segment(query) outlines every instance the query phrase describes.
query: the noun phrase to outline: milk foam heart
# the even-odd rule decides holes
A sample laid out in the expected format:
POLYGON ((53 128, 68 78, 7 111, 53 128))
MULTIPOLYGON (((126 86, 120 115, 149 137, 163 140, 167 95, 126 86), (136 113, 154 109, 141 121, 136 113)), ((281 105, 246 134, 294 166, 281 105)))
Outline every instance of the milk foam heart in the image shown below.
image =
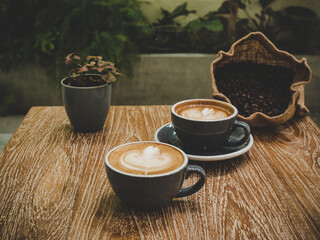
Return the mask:
POLYGON ((227 118, 229 114, 224 110, 217 108, 202 106, 192 106, 194 107, 189 107, 185 109, 181 110, 181 111, 179 114, 184 117, 187 118, 198 120, 215 120, 220 119, 227 118))
POLYGON ((172 160, 170 155, 165 153, 161 153, 159 148, 151 146, 147 146, 142 152, 142 153, 138 150, 132 150, 127 152, 121 156, 119 160, 123 166, 130 170, 143 171, 146 176, 149 172, 156 171, 160 171, 164 169, 169 165, 172 160))
POLYGON ((120 170, 126 172, 136 174, 148 175, 157 174, 161 173, 168 172, 175 169, 180 166, 183 162, 184 158, 182 154, 177 150, 171 147, 155 143, 137 143, 139 144, 126 145, 112 152, 109 157, 109 161, 111 165, 120 170))

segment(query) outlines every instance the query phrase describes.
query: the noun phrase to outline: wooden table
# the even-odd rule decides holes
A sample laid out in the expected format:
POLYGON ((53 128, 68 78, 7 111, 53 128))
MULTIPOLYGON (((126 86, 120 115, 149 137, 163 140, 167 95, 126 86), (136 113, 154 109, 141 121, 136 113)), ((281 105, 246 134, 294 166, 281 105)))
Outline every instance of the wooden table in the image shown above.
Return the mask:
MULTIPOLYGON (((133 141, 153 140, 154 131, 170 120, 170 106, 117 106, 111 108, 104 130, 93 134, 84 134, 74 133, 66 115, 63 107, 33 107, 29 112, 3 151, 0 156, 0 239, 110 239, 189 239, 320 239, 320 128, 308 117, 294 119, 278 127, 259 129, 253 129, 254 145, 246 154, 230 160, 218 162, 192 162, 202 166, 206 170, 207 176, 205 187, 195 194, 182 199, 175 200, 167 206, 155 211, 145 212, 127 208, 115 195, 109 184, 104 167, 104 158, 108 150, 120 144, 133 141)), ((186 181, 186 186, 196 181, 195 175, 186 181)))

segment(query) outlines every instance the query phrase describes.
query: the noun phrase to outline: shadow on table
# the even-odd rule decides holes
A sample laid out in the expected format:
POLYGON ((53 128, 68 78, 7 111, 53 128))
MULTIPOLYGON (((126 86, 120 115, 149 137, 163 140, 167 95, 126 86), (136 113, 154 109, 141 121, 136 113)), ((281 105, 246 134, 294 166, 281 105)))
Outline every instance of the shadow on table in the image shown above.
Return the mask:
POLYGON ((90 133, 86 133, 76 132, 73 127, 70 123, 65 123, 55 127, 51 132, 50 130, 49 142, 51 143, 55 143, 61 145, 68 143, 76 143, 75 139, 79 139, 83 140, 84 138, 88 138, 88 139, 94 135, 95 134, 100 134, 101 132, 102 131, 90 133))
POLYGON ((251 160, 247 157, 247 153, 244 154, 244 155, 234 158, 226 160, 205 162, 195 161, 189 161, 190 166, 191 165, 196 165, 200 166, 205 169, 206 175, 210 175, 210 177, 214 177, 218 176, 225 175, 232 173, 238 169, 238 168, 243 167, 251 160))
POLYGON ((59 144, 64 143, 69 140, 75 138, 75 133, 71 124, 65 123, 66 124, 59 125, 55 127, 50 131, 49 142, 52 143, 57 143, 59 144))
POLYGON ((125 204, 118 198, 114 192, 104 195, 101 199, 97 210, 95 215, 99 218, 104 218, 113 211, 113 217, 122 216, 123 218, 123 214, 127 214, 130 212, 139 216, 147 213, 152 214, 161 214, 171 209, 175 209, 175 212, 183 212, 187 210, 190 211, 197 211, 197 202, 193 199, 180 199, 176 198, 174 199, 166 205, 158 208, 145 210, 146 209, 137 209, 130 207, 125 204))
POLYGON ((158 232, 154 233, 150 230, 153 228, 164 227, 164 223, 172 225, 182 217, 195 214, 194 212, 199 212, 200 204, 196 199, 175 199, 168 204, 160 208, 152 210, 138 210, 133 208, 129 208, 118 199, 114 193, 109 191, 101 199, 94 221, 96 223, 94 231, 98 231, 106 233, 113 237, 117 237, 121 238, 130 239, 136 238, 142 231, 148 235, 158 234, 158 232))

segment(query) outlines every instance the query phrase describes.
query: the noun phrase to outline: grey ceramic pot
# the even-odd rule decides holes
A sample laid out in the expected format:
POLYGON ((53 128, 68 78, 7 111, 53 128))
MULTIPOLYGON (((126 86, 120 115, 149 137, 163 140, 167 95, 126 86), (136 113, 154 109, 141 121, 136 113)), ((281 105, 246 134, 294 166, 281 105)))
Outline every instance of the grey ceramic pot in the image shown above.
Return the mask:
POLYGON ((62 91, 62 95, 65 108, 66 112, 71 123, 75 131, 80 132, 95 132, 101 130, 106 120, 111 102, 112 84, 105 84, 100 86, 86 87, 77 87, 66 85, 65 82, 66 78, 61 80, 62 91))

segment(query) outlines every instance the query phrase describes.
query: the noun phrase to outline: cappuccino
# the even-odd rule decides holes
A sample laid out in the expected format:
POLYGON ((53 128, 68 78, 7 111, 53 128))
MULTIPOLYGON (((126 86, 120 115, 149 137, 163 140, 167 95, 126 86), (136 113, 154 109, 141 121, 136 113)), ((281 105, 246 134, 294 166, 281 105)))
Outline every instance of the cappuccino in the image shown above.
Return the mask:
POLYGON ((212 104, 209 102, 194 101, 187 103, 183 103, 177 106, 175 110, 177 114, 185 118, 191 119, 194 120, 215 120, 224 119, 230 116, 233 112, 230 108, 226 107, 222 104, 217 103, 213 102, 212 104))
POLYGON ((191 99, 187 100, 181 101, 171 106, 171 120, 174 127, 174 130, 182 145, 186 149, 196 151, 214 151, 222 147, 232 147, 239 146, 245 142, 250 135, 250 126, 244 122, 238 121, 236 119, 238 111, 232 104, 214 99, 191 99), (230 140, 229 138, 233 131, 240 126, 244 131, 243 137, 236 140, 230 140))
POLYGON ((182 165, 184 161, 184 155, 178 150, 173 147, 166 145, 154 142, 143 142, 137 143, 127 144, 115 149, 110 153, 109 157, 109 161, 110 165, 119 170, 125 172, 132 174, 145 175, 149 175, 162 174, 176 169, 182 165))
POLYGON ((177 112, 180 116, 191 119, 198 120, 215 120, 227 118, 227 117, 231 115, 224 109, 219 108, 210 106, 201 106, 194 105, 196 106, 189 106, 185 108, 181 109, 177 112))

